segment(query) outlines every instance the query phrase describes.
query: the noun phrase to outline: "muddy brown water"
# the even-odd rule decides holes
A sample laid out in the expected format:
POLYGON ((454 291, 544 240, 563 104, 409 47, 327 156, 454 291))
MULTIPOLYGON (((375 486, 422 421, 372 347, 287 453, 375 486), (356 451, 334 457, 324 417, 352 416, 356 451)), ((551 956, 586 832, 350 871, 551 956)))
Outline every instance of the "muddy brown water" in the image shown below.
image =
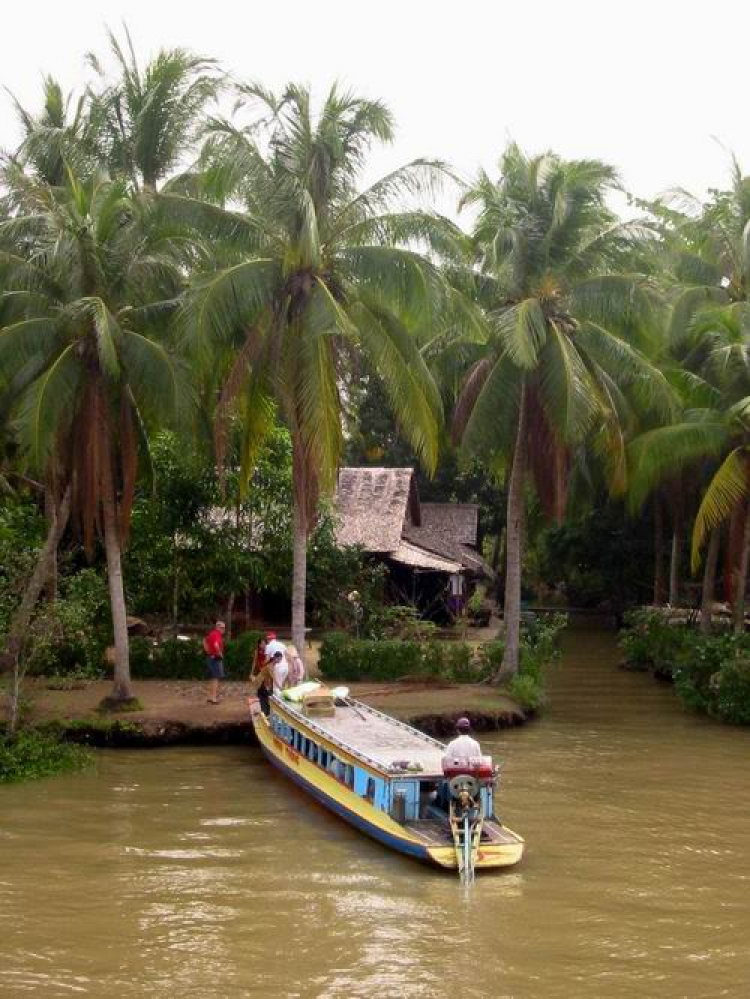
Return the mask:
POLYGON ((263 762, 257 749, 214 748, 102 752, 92 773, 0 790, 0 995, 12 997, 365 997, 661 997, 750 995, 750 732, 712 724, 684 712, 667 686, 617 670, 613 635, 569 633, 563 662, 552 675, 550 711, 535 723, 483 741, 504 763, 502 815, 529 843, 523 865, 506 873, 482 876, 470 890, 461 889, 455 878, 391 854, 321 810, 263 762))

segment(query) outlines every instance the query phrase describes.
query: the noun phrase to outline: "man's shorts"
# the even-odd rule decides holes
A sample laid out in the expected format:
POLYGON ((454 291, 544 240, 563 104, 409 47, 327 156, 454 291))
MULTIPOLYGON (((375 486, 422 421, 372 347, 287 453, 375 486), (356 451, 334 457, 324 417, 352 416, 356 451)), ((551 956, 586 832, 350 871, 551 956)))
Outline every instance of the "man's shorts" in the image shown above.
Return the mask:
POLYGON ((213 680, 219 680, 224 678, 224 663, 222 657, 214 657, 208 656, 206 660, 207 670, 208 677, 213 680))

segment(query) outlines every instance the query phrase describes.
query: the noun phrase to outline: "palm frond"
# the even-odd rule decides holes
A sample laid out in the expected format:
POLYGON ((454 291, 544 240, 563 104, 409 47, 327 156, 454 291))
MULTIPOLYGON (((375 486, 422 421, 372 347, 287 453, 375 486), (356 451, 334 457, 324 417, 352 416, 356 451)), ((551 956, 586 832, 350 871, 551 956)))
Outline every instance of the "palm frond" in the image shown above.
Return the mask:
POLYGON ((518 367, 531 371, 537 364, 540 352, 547 338, 547 326, 544 314, 538 299, 530 298, 501 312, 497 318, 496 325, 498 336, 503 349, 518 367))
POLYGON ((628 446, 628 456, 630 471, 630 485, 629 502, 633 510, 640 508, 659 483, 669 479, 677 472, 695 462, 703 459, 720 457, 731 437, 726 422, 716 413, 707 411, 691 421, 658 428, 640 435, 628 446))
POLYGON ((733 449, 727 456, 711 480, 703 496, 694 524, 691 546, 691 563, 694 572, 700 564, 700 552, 705 540, 712 530, 728 520, 735 509, 746 501, 750 493, 749 464, 750 457, 745 446, 733 449))
POLYGON ((20 441, 34 468, 38 470, 44 470, 59 438, 68 432, 77 409, 77 397, 82 377, 82 372, 75 350, 75 344, 69 344, 40 377, 32 383, 19 405, 15 426, 20 441))

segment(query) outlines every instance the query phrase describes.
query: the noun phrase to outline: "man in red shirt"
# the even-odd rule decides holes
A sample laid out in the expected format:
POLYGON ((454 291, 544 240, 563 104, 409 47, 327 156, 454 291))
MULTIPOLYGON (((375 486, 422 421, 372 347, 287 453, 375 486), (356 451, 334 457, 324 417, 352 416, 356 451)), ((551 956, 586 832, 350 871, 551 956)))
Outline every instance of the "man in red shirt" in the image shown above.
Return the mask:
POLYGON ((224 621, 218 620, 213 628, 206 637, 203 644, 206 655, 207 672, 209 680, 208 687, 208 702, 214 704, 219 703, 218 693, 220 680, 224 678, 224 634, 226 627, 224 621))

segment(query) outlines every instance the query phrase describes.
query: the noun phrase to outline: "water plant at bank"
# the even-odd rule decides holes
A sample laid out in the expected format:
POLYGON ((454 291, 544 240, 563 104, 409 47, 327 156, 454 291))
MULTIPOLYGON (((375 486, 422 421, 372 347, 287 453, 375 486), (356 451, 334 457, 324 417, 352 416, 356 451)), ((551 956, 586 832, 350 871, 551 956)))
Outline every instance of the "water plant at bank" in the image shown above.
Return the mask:
POLYGON ((93 761, 93 754, 85 748, 65 742, 51 734, 38 732, 31 729, 23 729, 11 737, 0 732, 0 784, 14 783, 53 776, 58 774, 74 772, 90 766, 93 761))
POLYGON ((668 615, 655 609, 640 609, 627 616, 628 628, 621 633, 620 644, 626 665, 631 668, 650 672, 656 676, 673 681, 676 693, 687 707, 728 723, 750 725, 750 633, 734 633, 728 626, 711 634, 703 634, 693 625, 672 622, 668 615))

